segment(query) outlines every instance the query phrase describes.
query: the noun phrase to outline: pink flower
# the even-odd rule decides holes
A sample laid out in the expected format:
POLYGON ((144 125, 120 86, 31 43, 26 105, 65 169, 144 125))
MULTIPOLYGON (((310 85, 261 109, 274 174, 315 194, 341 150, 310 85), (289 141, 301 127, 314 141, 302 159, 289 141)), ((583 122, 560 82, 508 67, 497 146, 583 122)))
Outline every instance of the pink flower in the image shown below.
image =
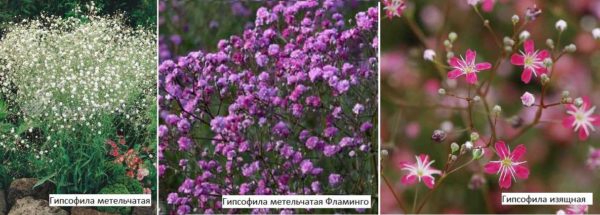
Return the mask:
POLYGON ((527 107, 531 107, 534 103, 535 102, 535 98, 531 93, 527 92, 525 92, 521 97, 522 104, 527 107))
POLYGON ((386 16, 390 19, 392 19, 394 16, 401 17, 406 6, 405 2, 402 0, 385 0, 383 2, 385 7, 384 8, 385 12, 386 10, 386 16))
POLYGON ((476 73, 482 70, 487 70, 492 67, 490 63, 485 62, 476 64, 475 61, 476 56, 476 52, 472 51, 469 48, 466 52, 466 59, 454 57, 451 58, 449 63, 454 69, 448 73, 448 79, 455 79, 463 74, 466 75, 466 79, 469 84, 475 84, 477 81, 477 77, 476 73))
POLYGON ((482 7, 483 11, 488 12, 492 12, 495 4, 496 0, 483 0, 482 7))
POLYGON ((530 82, 532 74, 535 76, 543 74, 547 72, 546 68, 543 61, 551 56, 547 50, 534 50, 534 44, 533 40, 526 40, 524 44, 524 52, 520 50, 520 54, 515 53, 511 57, 511 64, 519 66, 525 66, 521 76, 521 80, 526 84, 530 82))
POLYGON ((500 174, 499 180, 499 184, 500 188, 510 188, 512 180, 517 178, 522 179, 527 179, 529 175, 529 169, 523 165, 527 161, 520 161, 520 160, 526 152, 526 149, 523 144, 518 145, 511 154, 511 152, 507 145, 503 141, 499 141, 495 143, 495 148, 496 152, 501 159, 496 161, 491 161, 484 166, 484 171, 489 174, 500 174))
POLYGON ((588 206, 586 205, 569 205, 566 210, 561 210, 557 211, 556 215, 573 214, 586 214, 588 211, 588 206))
POLYGON ((600 149, 596 149, 592 147, 590 147, 590 150, 588 158, 586 163, 589 168, 593 170, 593 169, 597 169, 600 168, 600 149))
POLYGON ((600 115, 593 114, 596 108, 595 106, 591 107, 590 101, 587 97, 583 97, 583 101, 582 106, 578 107, 572 104, 566 105, 567 111, 568 116, 563 119, 563 125, 568 128, 571 127, 573 128, 575 132, 579 132, 579 139, 582 141, 586 140, 589 136, 590 130, 595 131, 594 126, 600 125, 600 115))
POLYGON ((418 155, 420 156, 415 156, 417 161, 416 163, 412 164, 405 163, 401 163, 402 170, 405 170, 409 172, 408 174, 402 177, 401 181, 403 184, 410 185, 417 183, 417 178, 419 182, 423 181, 426 186, 431 189, 434 187, 435 181, 433 174, 441 174, 441 171, 431 167, 431 165, 435 161, 429 161, 429 156, 424 154, 418 155))

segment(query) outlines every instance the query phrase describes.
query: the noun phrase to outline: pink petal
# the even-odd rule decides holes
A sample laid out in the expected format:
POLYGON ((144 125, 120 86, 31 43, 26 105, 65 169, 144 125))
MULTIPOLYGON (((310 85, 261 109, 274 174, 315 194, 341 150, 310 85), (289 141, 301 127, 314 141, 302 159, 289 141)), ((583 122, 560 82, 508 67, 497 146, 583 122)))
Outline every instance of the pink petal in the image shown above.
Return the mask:
POLYGON ((511 64, 520 66, 523 65, 524 65, 524 56, 517 54, 513 54, 511 57, 511 64))
POLYGON ((469 72, 466 76, 466 79, 469 84, 474 84, 476 83, 478 79, 476 73, 472 72, 470 74, 469 72))
POLYGON ((563 119, 562 123, 564 127, 568 128, 572 128, 573 126, 574 121, 575 123, 575 117, 571 115, 568 116, 564 118, 563 119))
POLYGON ((461 70, 457 69, 450 71, 447 75, 449 79, 456 79, 458 77, 463 74, 461 70))
POLYGON ((422 178, 424 183, 428 188, 433 189, 435 182, 433 177, 429 176, 425 176, 422 178))
POLYGON ((526 68, 523 71, 521 78, 524 83, 528 84, 530 82, 532 75, 532 71, 530 69, 526 68))
POLYGON ((499 181, 500 188, 505 188, 507 189, 511 187, 512 178, 511 177, 511 173, 507 171, 505 171, 503 175, 502 173, 499 181))
POLYGON ((493 9, 495 2, 494 0, 484 0, 482 4, 482 9, 486 12, 491 12, 493 9))
POLYGON ((506 144, 502 141, 499 141, 495 143, 495 148, 498 155, 501 159, 503 159, 511 154, 506 144))
POLYGON ((406 175, 402 177, 401 182, 402 183, 406 185, 411 185, 416 183, 417 181, 417 177, 414 175, 406 175))
POLYGON ((488 162, 484 167, 484 171, 489 174, 497 174, 501 166, 500 162, 488 162))
POLYGON ((516 177, 520 179, 527 179, 530 173, 528 168, 522 165, 517 165, 512 167, 514 168, 516 175, 516 177))
POLYGON ((530 53, 534 52, 534 41, 530 39, 529 39, 525 41, 524 45, 525 53, 529 54, 530 53))
POLYGON ((542 61, 549 57, 550 56, 549 51, 545 50, 543 50, 539 52, 536 57, 537 57, 537 60, 542 61))
POLYGON ((538 75, 544 74, 548 72, 546 67, 539 67, 541 68, 536 68, 535 71, 538 75))
POLYGON ((455 67, 461 67, 460 61, 461 60, 456 57, 452 57, 449 62, 450 66, 455 67))
POLYGON ((466 52, 466 62, 470 63, 474 63, 476 56, 476 52, 469 49, 466 52))
POLYGON ((589 135, 589 133, 582 127, 580 128, 579 129, 579 139, 580 141, 584 141, 587 140, 587 139, 589 135))
POLYGON ((420 154, 419 156, 419 160, 421 160, 421 162, 425 164, 429 162, 429 156, 425 154, 420 154))
POLYGON ((589 118, 592 124, 592 125, 596 126, 600 126, 600 115, 591 115, 590 118, 589 118))
POLYGON ((492 66, 490 63, 484 62, 482 63, 476 64, 476 70, 480 71, 483 70, 487 70, 493 67, 492 66))
POLYGON ((583 106, 582 106, 584 110, 588 110, 590 108, 591 104, 591 102, 588 96, 583 96, 582 98, 583 102, 583 106))
POLYGON ((570 111, 576 112, 577 110, 576 106, 575 106, 571 104, 567 104, 566 106, 567 110, 571 110, 570 111))
POLYGON ((511 154, 511 159, 512 161, 516 161, 520 160, 522 156, 526 153, 526 149, 524 145, 522 143, 515 148, 511 154))

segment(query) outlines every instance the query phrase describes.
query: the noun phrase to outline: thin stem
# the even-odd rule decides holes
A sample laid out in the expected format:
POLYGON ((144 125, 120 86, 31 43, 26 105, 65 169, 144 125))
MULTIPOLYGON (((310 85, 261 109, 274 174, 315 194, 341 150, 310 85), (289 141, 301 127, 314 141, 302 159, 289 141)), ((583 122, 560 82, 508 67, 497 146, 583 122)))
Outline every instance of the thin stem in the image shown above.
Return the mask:
POLYGON ((415 189, 415 195, 413 201, 412 210, 413 208, 413 213, 415 212, 416 208, 417 199, 418 199, 419 188, 418 183, 415 189))
POLYGON ((394 187, 391 184, 387 178, 382 172, 381 175, 381 176, 384 180, 386 184, 392 193, 395 199, 400 207, 405 213, 409 211, 406 210, 406 207, 403 202, 400 198, 395 191, 394 187))

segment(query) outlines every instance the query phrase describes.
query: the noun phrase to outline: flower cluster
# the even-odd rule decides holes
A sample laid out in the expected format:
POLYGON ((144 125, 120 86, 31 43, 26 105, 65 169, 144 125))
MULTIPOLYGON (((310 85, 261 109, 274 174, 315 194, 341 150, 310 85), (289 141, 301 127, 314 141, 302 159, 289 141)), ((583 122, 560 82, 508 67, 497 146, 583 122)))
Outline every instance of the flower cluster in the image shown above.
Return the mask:
MULTIPOLYGON (((255 27, 246 29, 243 33, 220 41, 215 52, 193 51, 186 56, 162 62, 159 68, 160 93, 159 98, 161 124, 159 128, 159 169, 161 177, 181 176, 179 187, 160 187, 171 209, 179 214, 233 212, 221 209, 220 195, 230 194, 281 195, 304 194, 371 194, 377 192, 376 173, 377 145, 375 128, 377 108, 377 30, 378 10, 374 7, 358 13, 349 21, 342 12, 344 3, 340 1, 299 1, 278 3, 269 8, 261 7, 256 12, 255 27)), ((255 209, 253 213, 266 213, 270 210, 255 209)))

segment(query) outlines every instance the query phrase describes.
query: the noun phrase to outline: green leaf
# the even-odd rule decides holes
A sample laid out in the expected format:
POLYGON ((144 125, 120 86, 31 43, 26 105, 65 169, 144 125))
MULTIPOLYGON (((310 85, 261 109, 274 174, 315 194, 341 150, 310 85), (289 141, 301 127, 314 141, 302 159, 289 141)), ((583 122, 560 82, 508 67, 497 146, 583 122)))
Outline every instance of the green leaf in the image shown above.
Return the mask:
POLYGON ((41 179, 36 182, 38 183, 34 184, 35 185, 31 188, 35 188, 44 183, 47 181, 49 181, 53 182, 53 181, 49 179, 53 178, 56 174, 57 173, 54 173, 41 179))

